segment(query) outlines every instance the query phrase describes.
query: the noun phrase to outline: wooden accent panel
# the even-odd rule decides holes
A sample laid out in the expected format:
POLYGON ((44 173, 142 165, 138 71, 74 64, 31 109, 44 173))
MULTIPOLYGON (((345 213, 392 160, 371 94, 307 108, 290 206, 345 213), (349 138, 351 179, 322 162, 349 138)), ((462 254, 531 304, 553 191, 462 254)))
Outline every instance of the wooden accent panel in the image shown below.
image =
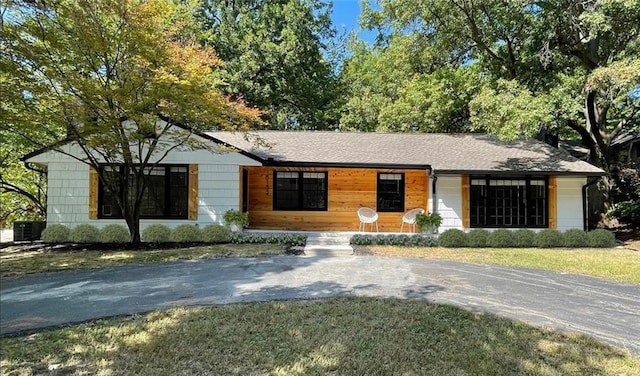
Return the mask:
POLYGON ((557 178, 554 176, 550 176, 548 184, 549 196, 548 200, 549 204, 549 223, 548 227, 551 229, 557 229, 557 178))
MULTIPOLYGON (((250 220, 250 228, 273 229, 308 230, 358 231, 359 221, 356 211, 361 207, 370 207, 376 209, 377 172, 405 172, 405 211, 417 207, 427 209, 428 181, 426 172, 422 170, 394 170, 322 168, 277 168, 276 171, 326 171, 328 180, 328 211, 273 211, 273 167, 245 167, 249 172, 248 195, 248 209, 250 220)), ((379 213, 379 219, 378 223, 380 231, 395 232, 400 231, 402 213, 379 213)))
POLYGON ((198 164, 190 164, 189 167, 188 207, 188 220, 197 220, 198 216, 198 164))
POLYGON ((89 219, 98 219, 98 202, 99 182, 99 178, 98 173, 93 167, 89 167, 89 219))
POLYGON ((462 212, 461 214, 462 220, 462 224, 463 228, 470 228, 470 201, 469 203, 470 195, 470 177, 467 175, 463 175, 461 185, 461 208, 462 212))

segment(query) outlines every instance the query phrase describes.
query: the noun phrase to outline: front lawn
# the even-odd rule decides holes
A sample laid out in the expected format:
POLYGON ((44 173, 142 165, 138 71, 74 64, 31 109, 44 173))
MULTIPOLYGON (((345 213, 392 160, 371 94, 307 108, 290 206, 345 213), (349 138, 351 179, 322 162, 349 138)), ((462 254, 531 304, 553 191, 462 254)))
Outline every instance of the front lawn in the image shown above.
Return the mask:
POLYGON ((61 250, 51 247, 36 246, 29 249, 14 247, 0 250, 0 277, 17 276, 32 273, 77 269, 97 268, 137 263, 152 263, 169 262, 181 260, 196 260, 226 257, 250 257, 284 255, 288 246, 279 244, 220 244, 194 247, 166 249, 132 250, 125 249, 119 250, 61 250))
POLYGON ((318 301, 272 302, 202 308, 177 308, 129 318, 105 320, 21 337, 0 339, 0 366, 6 375, 59 374, 139 375, 389 375, 640 375, 640 358, 578 334, 568 334, 532 327, 522 322, 484 314, 472 313, 450 306, 391 299, 359 298, 336 298, 318 301))
POLYGON ((376 255, 387 256, 441 259, 465 262, 511 266, 533 268, 587 275, 620 282, 640 284, 640 252, 627 249, 552 249, 530 248, 462 248, 375 246, 368 246, 369 250, 376 255))

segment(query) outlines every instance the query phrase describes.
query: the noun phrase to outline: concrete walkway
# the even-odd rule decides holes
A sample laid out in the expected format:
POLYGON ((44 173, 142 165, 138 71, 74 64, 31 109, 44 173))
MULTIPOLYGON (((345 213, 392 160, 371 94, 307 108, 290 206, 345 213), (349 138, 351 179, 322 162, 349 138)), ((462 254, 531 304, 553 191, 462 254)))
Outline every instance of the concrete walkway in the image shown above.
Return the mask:
POLYGON ((535 270, 489 266, 443 261, 362 256, 358 257, 278 257, 266 259, 232 259, 126 266, 90 271, 60 272, 3 280, 0 289, 0 332, 4 334, 26 329, 40 328, 114 315, 131 314, 180 305, 204 305, 280 299, 321 298, 335 296, 368 296, 423 300, 457 305, 473 311, 488 312, 523 320, 531 324, 584 333, 603 341, 626 349, 635 354, 640 354, 640 286, 615 283, 588 277, 535 270))

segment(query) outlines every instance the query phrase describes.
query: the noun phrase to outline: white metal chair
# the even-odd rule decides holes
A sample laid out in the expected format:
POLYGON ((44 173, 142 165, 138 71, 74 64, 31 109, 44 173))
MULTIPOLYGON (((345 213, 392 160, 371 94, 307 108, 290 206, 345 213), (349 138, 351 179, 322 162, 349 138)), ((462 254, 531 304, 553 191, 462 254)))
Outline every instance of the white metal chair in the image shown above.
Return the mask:
POLYGON ((418 214, 424 214, 425 210, 421 208, 415 208, 408 211, 403 215, 402 220, 401 228, 401 232, 403 232, 403 227, 405 223, 409 224, 412 231, 413 232, 415 232, 416 222, 416 218, 418 214))
POLYGON ((376 232, 379 232, 378 227, 377 221, 378 219, 378 215, 373 209, 365 207, 361 207, 363 208, 358 209, 357 213, 360 221, 359 230, 362 233, 365 229, 366 224, 370 224, 372 230, 374 222, 376 227, 376 232))

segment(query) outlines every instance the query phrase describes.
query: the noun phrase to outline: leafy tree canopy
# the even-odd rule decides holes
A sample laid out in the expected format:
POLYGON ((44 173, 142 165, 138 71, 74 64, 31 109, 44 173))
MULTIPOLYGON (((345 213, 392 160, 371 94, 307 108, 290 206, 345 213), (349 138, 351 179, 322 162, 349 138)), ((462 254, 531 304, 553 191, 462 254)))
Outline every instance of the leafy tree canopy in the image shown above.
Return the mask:
POLYGON ((206 0, 201 7, 201 17, 205 31, 203 38, 206 44, 212 45, 225 63, 221 70, 221 77, 225 83, 224 92, 244 99, 249 104, 264 110, 264 118, 272 129, 325 129, 334 128, 337 121, 336 103, 340 100, 341 88, 331 65, 323 56, 324 47, 323 40, 332 37, 334 33, 329 15, 330 6, 322 0, 232 0, 206 0))

